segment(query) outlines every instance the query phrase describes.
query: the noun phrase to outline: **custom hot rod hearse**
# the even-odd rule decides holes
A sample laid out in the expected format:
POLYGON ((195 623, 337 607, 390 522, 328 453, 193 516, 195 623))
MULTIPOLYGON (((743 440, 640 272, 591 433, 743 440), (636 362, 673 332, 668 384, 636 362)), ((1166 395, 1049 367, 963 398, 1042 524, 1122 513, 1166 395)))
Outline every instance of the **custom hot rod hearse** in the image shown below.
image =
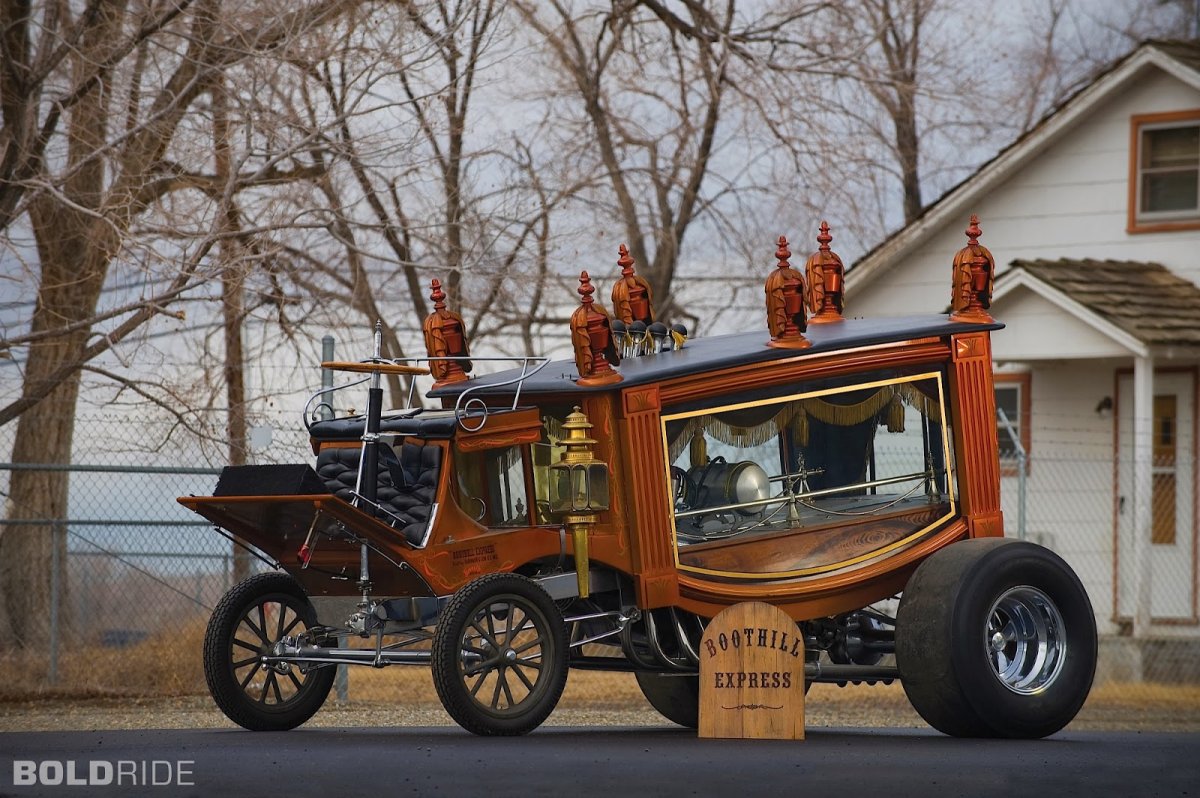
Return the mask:
POLYGON ((622 247, 611 316, 596 302, 589 274, 580 275, 581 303, 570 320, 574 359, 515 358, 518 367, 474 377, 460 316, 448 309, 436 279, 425 334, 428 357, 395 362, 375 355, 363 362, 322 364, 370 381, 366 414, 328 419, 329 391, 316 395, 304 412, 316 464, 225 468, 212 496, 179 499, 273 566, 232 588, 212 615, 204 645, 204 668, 213 698, 230 719, 249 729, 286 729, 310 719, 329 694, 337 665, 429 664, 446 711, 467 730, 484 735, 522 734, 536 728, 556 706, 571 667, 633 671, 648 701, 672 722, 697 725, 699 641, 709 619, 744 600, 770 603, 793 618, 806 650, 805 683, 901 681, 914 707, 933 727, 956 736, 1042 737, 1072 720, 1090 690, 1096 659, 1095 621, 1081 582, 1057 554, 1029 542, 1004 539, 989 333, 1002 327, 988 315, 994 262, 972 217, 967 246, 954 256, 950 315, 871 319, 845 318, 842 268, 825 225, 803 272, 793 268, 782 236, 765 286, 767 329, 700 339, 655 318, 651 291, 622 247), (381 375, 431 373, 436 407, 382 412, 381 375), (361 638, 370 645, 347 649, 346 638, 361 638))

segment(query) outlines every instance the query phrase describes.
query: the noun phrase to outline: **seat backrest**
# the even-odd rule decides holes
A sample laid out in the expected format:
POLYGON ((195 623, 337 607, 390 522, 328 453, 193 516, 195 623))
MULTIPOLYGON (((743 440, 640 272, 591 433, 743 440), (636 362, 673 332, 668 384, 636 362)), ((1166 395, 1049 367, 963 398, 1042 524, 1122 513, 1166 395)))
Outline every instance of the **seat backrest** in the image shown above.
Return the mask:
MULTIPOLYGON (((411 544, 420 547, 425 542, 440 469, 441 449, 435 445, 407 442, 402 445, 400 458, 387 444, 379 444, 379 464, 376 483, 376 498, 380 508, 375 513, 376 517, 400 531, 411 544)), ((331 493, 348 502, 352 502, 362 450, 355 448, 331 448, 321 449, 317 459, 316 471, 331 493)))

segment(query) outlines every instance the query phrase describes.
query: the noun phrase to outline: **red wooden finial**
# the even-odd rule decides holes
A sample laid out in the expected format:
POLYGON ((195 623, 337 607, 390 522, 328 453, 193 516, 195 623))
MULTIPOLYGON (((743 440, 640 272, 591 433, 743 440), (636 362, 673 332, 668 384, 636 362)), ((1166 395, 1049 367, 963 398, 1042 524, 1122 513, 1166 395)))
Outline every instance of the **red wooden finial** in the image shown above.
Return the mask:
POLYGON ((776 270, 768 275, 765 285, 767 323, 771 338, 767 346, 786 348, 805 348, 812 345, 802 334, 806 328, 804 308, 805 289, 803 276, 791 267, 789 262, 790 254, 786 237, 780 235, 775 256, 778 261, 776 270))
POLYGON ((827 222, 823 220, 820 225, 820 232, 817 238, 819 245, 819 251, 826 252, 830 252, 830 244, 832 241, 832 237, 830 233, 830 228, 827 222))
POLYGON ((611 367, 620 363, 620 355, 614 344, 610 318, 603 306, 594 303, 592 294, 596 291, 585 269, 580 273, 578 292, 581 297, 581 303, 571 316, 570 323, 576 363, 579 375, 577 383, 581 385, 603 385, 619 382, 622 377, 611 367))
POLYGON ((629 254, 628 249, 624 243, 619 246, 619 258, 616 264, 621 267, 623 277, 630 277, 634 275, 633 266, 635 261, 629 254))
POLYGON ((440 279, 435 278, 431 280, 431 286, 432 290, 429 298, 434 302, 434 309, 440 311, 445 309, 445 304, 446 294, 442 291, 440 279))
POLYGON ((774 256, 780 261, 776 266, 780 269, 785 269, 790 268, 789 258, 791 254, 788 248, 788 243, 785 236, 780 235, 778 241, 778 248, 774 256))
POLYGON ((969 226, 965 232, 969 240, 968 242, 969 246, 978 246, 978 237, 983 233, 979 227, 979 217, 975 214, 971 214, 969 222, 969 226))
POLYGON ((465 334, 465 326, 460 315, 446 309, 446 295, 443 291, 440 279, 431 279, 431 291, 430 298, 434 303, 434 309, 424 320, 423 329, 430 370, 435 379, 434 388, 468 379, 467 372, 471 371, 472 365, 469 359, 469 349, 465 334))
POLYGON ((589 273, 585 270, 581 272, 579 279, 580 285, 577 290, 581 297, 582 303, 586 306, 590 306, 594 301, 592 295, 595 291, 594 287, 591 283, 589 273))
POLYGON ((972 323, 989 323, 994 320, 988 312, 994 285, 995 260, 989 250, 977 242, 981 232, 978 215, 972 214, 966 233, 969 243, 955 255, 952 268, 952 283, 951 320, 972 323))
POLYGON ((833 239, 828 222, 823 220, 819 226, 819 232, 816 239, 820 247, 808 259, 805 265, 806 291, 805 298, 811 316, 808 321, 817 324, 843 321, 844 297, 844 266, 839 256, 831 250, 830 246, 833 239))

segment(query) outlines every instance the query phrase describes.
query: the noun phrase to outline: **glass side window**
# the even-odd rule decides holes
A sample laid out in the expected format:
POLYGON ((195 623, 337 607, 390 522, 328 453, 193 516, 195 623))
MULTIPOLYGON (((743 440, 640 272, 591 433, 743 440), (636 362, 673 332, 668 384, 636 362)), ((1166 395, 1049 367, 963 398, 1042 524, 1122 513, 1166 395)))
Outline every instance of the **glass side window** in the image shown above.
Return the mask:
POLYGON ((1200 125, 1193 121, 1187 125, 1157 126, 1141 130, 1139 168, 1139 217, 1157 218, 1194 217, 1200 209, 1200 125))
POLYGON ((482 524, 491 527, 528 526, 530 505, 526 484, 525 459, 521 446, 470 452, 456 451, 458 483, 461 509, 482 524))
POLYGON ((821 529, 884 518, 901 519, 895 533, 903 538, 908 520, 914 532, 952 512, 955 497, 951 445, 942 414, 943 384, 940 372, 898 376, 867 375, 852 384, 737 404, 729 404, 663 415, 663 428, 668 454, 677 546, 692 547, 732 538, 821 529))

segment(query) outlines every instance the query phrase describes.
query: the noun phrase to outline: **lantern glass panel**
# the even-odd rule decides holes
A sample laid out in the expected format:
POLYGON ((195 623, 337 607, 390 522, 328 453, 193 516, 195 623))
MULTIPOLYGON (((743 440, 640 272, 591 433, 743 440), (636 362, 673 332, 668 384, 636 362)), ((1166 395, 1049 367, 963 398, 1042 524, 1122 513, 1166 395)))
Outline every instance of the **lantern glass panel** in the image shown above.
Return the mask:
POLYGON ((609 472, 607 464, 600 462, 588 464, 588 480, 590 487, 589 497, 590 501, 588 510, 596 511, 608 510, 610 505, 609 472))

